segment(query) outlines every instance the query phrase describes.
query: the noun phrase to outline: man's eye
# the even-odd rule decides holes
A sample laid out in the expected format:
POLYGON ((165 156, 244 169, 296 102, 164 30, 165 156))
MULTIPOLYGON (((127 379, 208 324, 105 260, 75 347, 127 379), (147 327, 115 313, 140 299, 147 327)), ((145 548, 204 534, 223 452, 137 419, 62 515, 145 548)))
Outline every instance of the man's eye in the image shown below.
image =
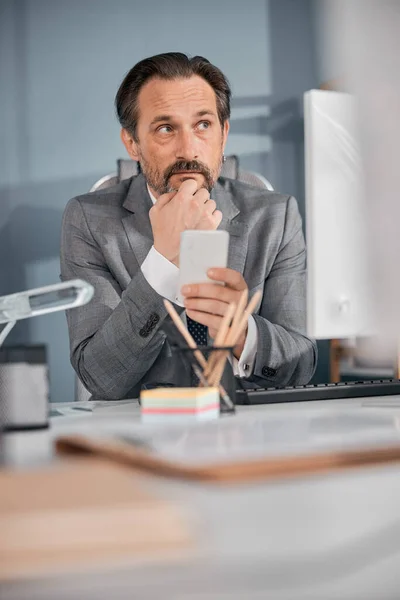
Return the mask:
POLYGON ((157 131, 163 133, 168 133, 172 131, 172 129, 169 125, 165 125, 158 128, 157 131))
POLYGON ((202 121, 198 124, 198 128, 201 130, 205 130, 209 128, 210 126, 210 122, 206 121, 202 121))

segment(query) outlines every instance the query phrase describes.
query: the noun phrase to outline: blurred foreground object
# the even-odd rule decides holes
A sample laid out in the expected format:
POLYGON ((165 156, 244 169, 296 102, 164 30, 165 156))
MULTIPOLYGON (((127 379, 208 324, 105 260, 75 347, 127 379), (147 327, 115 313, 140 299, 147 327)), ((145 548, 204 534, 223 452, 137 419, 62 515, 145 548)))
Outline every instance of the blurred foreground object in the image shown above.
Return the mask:
POLYGON ((398 264, 400 253, 400 203, 398 197, 400 193, 399 143, 400 139, 400 2, 391 0, 337 0, 325 3, 326 11, 325 17, 330 29, 329 34, 331 59, 345 81, 345 88, 355 95, 357 108, 357 124, 360 134, 360 144, 364 175, 365 211, 367 222, 368 263, 370 268, 372 288, 371 298, 374 312, 373 323, 378 333, 376 341, 371 347, 371 361, 378 354, 380 361, 385 356, 389 362, 393 359, 392 348, 398 346, 400 335, 400 280, 398 272, 398 264))
POLYGON ((129 564, 133 561, 176 557, 187 553, 189 538, 187 527, 177 507, 156 498, 143 490, 144 486, 131 470, 94 460, 76 460, 71 459, 48 468, 36 471, 23 472, 0 470, 0 581, 61 572, 86 570, 92 568, 110 569, 120 564, 129 564))

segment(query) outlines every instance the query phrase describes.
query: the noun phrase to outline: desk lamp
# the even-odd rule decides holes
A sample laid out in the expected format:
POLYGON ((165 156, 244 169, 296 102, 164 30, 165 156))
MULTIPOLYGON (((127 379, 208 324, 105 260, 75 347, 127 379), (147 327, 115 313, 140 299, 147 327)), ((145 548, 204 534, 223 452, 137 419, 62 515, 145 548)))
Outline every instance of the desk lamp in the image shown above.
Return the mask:
POLYGON ((93 285, 78 279, 69 281, 0 297, 0 324, 7 323, 0 335, 0 347, 18 320, 24 319, 61 310, 65 310, 80 306, 89 302, 93 296, 94 290, 93 285))

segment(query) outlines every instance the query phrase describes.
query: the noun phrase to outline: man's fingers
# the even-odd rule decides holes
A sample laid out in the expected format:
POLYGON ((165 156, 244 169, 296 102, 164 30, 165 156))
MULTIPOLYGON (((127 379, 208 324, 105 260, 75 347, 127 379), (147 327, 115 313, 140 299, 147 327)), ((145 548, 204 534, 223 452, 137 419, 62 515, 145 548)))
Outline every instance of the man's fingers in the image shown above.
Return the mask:
MULTIPOLYGON (((216 230, 221 222, 222 220, 222 212, 216 209, 211 212, 206 210, 201 217, 196 228, 200 230, 216 230)), ((206 208, 209 203, 207 202, 205 206, 206 208)))
POLYGON ((207 214, 211 215, 215 212, 216 208, 216 204, 215 201, 210 199, 205 203, 204 210, 205 214, 207 214))
MULTIPOLYGON (((213 214, 217 211, 217 205, 215 201, 211 199, 207 202, 207 207, 206 209, 213 214)), ((219 211, 217 212, 222 214, 221 211, 219 211)))
POLYGON ((201 298, 216 299, 222 302, 228 303, 228 304, 234 301, 232 294, 236 297, 236 292, 233 292, 233 290, 223 286, 211 283, 201 283, 199 284, 192 284, 183 286, 181 291, 184 297, 189 298, 201 298))
POLYGON ((173 190, 164 194, 160 196, 156 202, 155 206, 160 209, 167 205, 174 197, 182 198, 189 198, 191 200, 197 189, 197 182, 193 179, 190 179, 183 181, 178 190, 173 190))
POLYGON ((178 190, 177 194, 185 196, 192 196, 196 193, 197 189, 197 183, 195 179, 190 178, 185 180, 181 183, 181 184, 178 190))
POLYGON ((214 315, 224 316, 228 308, 229 304, 219 300, 215 299, 189 298, 185 302, 185 309, 192 311, 198 311, 214 315))
POLYGON ((199 204, 203 204, 207 202, 210 198, 210 194, 206 188, 199 188, 194 195, 194 199, 198 200, 199 204))
POLYGON ((176 190, 171 191, 173 192, 169 192, 162 195, 158 198, 155 204, 156 207, 160 209, 162 208, 170 202, 174 197, 177 193, 176 190))
POLYGON ((241 273, 232 269, 226 268, 213 268, 208 271, 207 275, 211 279, 225 283, 229 288, 240 291, 246 289, 247 285, 241 273))
POLYGON ((212 216, 215 229, 217 229, 221 222, 223 216, 221 211, 219 210, 215 210, 212 216))

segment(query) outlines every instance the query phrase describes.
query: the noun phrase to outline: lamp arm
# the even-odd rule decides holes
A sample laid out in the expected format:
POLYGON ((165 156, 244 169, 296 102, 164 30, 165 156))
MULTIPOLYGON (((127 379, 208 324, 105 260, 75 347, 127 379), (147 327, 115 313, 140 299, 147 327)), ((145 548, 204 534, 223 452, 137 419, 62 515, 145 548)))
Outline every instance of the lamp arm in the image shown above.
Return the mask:
POLYGON ((1 347, 6 338, 16 323, 16 321, 10 321, 10 322, 6 324, 6 325, 3 329, 0 334, 0 347, 1 347))

